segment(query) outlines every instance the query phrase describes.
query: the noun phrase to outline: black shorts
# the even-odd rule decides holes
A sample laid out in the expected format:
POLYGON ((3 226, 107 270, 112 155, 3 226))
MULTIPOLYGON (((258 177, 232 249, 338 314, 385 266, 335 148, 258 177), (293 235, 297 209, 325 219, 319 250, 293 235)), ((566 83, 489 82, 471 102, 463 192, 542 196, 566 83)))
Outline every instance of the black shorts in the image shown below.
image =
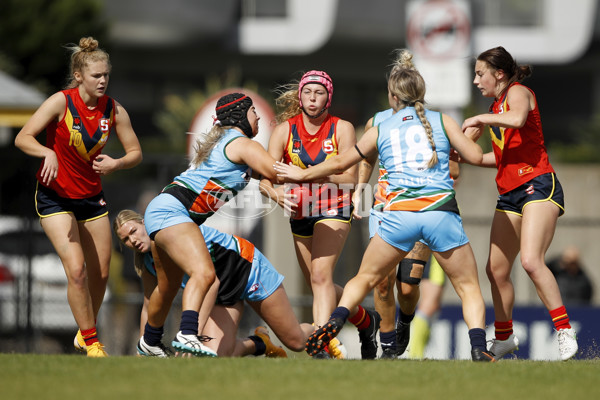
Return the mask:
POLYGON ((305 237, 305 238, 312 237, 315 224, 325 220, 336 220, 348 223, 351 223, 354 206, 350 205, 351 206, 342 207, 338 208, 338 213, 334 215, 327 215, 323 214, 313 217, 307 217, 299 219, 290 219, 291 231, 294 236, 305 237))
POLYGON ((496 209, 497 211, 514 213, 522 216, 523 210, 526 205, 535 202, 542 202, 549 201, 557 205, 560 210, 559 215, 564 214, 564 196, 561 184, 554 173, 548 173, 536 177, 522 185, 506 193, 499 195, 496 209))
POLYGON ((40 218, 48 217, 54 215, 64 213, 71 213, 75 215, 76 220, 81 222, 93 220, 104 216, 108 214, 107 206, 104 199, 104 195, 102 191, 98 194, 89 198, 81 199, 70 199, 61 197, 54 191, 38 183, 36 188, 35 201, 36 210, 40 218))

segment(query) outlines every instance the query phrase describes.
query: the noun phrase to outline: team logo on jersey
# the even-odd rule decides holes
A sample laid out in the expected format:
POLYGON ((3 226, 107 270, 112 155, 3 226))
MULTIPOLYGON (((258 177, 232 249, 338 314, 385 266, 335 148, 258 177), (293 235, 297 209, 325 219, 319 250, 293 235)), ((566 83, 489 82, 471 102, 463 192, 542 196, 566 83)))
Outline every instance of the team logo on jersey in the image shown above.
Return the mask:
POLYGON ((535 186, 531 185, 525 190, 528 195, 532 195, 535 192, 534 187, 535 186))
POLYGON ((81 131, 81 121, 79 117, 75 117, 73 120, 73 124, 71 128, 72 130, 81 131))
POLYGON ((331 139, 324 139, 322 143, 322 149, 325 154, 329 154, 333 153, 335 149, 333 144, 333 140, 331 139))
POLYGON ((106 118, 102 118, 99 122, 99 128, 103 133, 107 133, 109 131, 110 127, 110 119, 106 118))
POLYGON ((403 123, 404 121, 413 120, 413 116, 411 115, 409 115, 402 118, 403 123))
POLYGON ((106 206, 106 203, 104 199, 102 197, 99 201, 99 204, 102 206, 106 206))
POLYGON ((518 169, 518 175, 520 176, 528 174, 532 172, 533 172, 533 167, 529 165, 526 166, 518 169))
POLYGON ((302 147, 301 140, 295 140, 297 139, 293 140, 292 149, 292 153, 297 154, 299 154, 301 151, 302 147))
POLYGON ((330 216, 337 216, 338 214, 338 210, 336 209, 328 209, 325 213, 325 215, 330 216))
POLYGON ((250 287, 249 292, 253 293, 259 289, 259 285, 256 283, 255 283, 250 287))

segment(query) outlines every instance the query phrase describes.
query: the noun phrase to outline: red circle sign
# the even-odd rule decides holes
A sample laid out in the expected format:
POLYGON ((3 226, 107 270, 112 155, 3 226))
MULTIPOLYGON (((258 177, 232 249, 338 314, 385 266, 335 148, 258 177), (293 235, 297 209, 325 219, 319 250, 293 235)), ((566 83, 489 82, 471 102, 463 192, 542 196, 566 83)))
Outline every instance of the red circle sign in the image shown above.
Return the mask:
POLYGON ((451 58, 464 56, 468 54, 471 30, 468 10, 464 9, 458 2, 450 0, 430 0, 423 3, 417 4, 409 16, 407 30, 407 43, 410 49, 418 56, 432 58, 451 58))

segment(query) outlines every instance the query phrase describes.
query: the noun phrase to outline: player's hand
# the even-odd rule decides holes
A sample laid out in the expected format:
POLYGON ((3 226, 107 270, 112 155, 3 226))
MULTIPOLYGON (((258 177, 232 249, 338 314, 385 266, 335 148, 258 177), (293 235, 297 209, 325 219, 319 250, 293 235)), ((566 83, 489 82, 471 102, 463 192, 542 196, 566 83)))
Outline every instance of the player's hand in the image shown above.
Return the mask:
POLYGON ((104 154, 100 154, 94 159, 92 167, 95 172, 100 175, 107 175, 119 169, 119 161, 114 159, 109 156, 104 154))
POLYGON ((298 200, 298 196, 290 191, 287 187, 282 197, 282 203, 280 204, 284 210, 284 214, 293 218, 297 214, 298 200))
POLYGON ((359 213, 360 207, 362 200, 362 189, 360 190, 359 191, 357 186, 357 190, 354 191, 352 198, 352 202, 354 206, 353 215, 353 219, 360 220, 363 218, 359 213))
MULTIPOLYGON (((477 140, 481 134, 484 124, 478 117, 479 116, 475 116, 473 117, 468 118, 463 122, 462 127, 462 131, 466 133, 467 133, 468 128, 472 128, 475 130, 471 130, 470 133, 479 133, 479 136, 477 136, 477 140)), ((468 135, 472 140, 476 140, 475 138, 468 135)))
POLYGON ((57 157, 55 152, 50 149, 45 157, 41 173, 42 183, 45 185, 49 185, 52 181, 56 179, 58 175, 58 162, 57 157))
POLYGON ((285 181, 292 182, 299 182, 304 180, 303 171, 300 167, 293 165, 292 164, 288 165, 279 161, 277 161, 273 166, 277 172, 277 176, 284 179, 285 181))

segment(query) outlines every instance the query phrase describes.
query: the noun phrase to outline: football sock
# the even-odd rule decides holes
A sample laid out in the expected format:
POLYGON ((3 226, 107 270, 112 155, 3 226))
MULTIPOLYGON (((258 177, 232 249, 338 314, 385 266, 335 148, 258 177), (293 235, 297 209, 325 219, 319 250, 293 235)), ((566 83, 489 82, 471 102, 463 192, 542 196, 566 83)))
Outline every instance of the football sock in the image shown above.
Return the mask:
POLYGON ((358 308, 358 312, 353 316, 348 319, 353 325, 355 325, 358 330, 362 330, 367 329, 370 323, 370 317, 369 315, 363 307, 359 305, 358 308))
POLYGON ((511 320, 505 321, 496 321, 494 322, 495 330, 495 338, 498 340, 507 340, 512 333, 513 335, 513 323, 512 318, 511 320))
POLYGON ((191 310, 186 310, 182 312, 180 326, 180 330, 182 334, 189 335, 198 335, 198 318, 199 312, 191 310))
POLYGON ((266 353, 266 345, 263 340, 259 337, 254 335, 248 337, 248 339, 252 340, 254 343, 255 347, 255 351, 253 354, 254 356, 258 356, 262 355, 266 353))
POLYGON ((411 324, 411 333, 409 350, 410 358, 419 359, 424 358, 425 349, 429 340, 430 334, 430 320, 423 313, 417 312, 414 319, 411 324))
POLYGON ((349 310, 347 308, 343 307, 337 307, 332 313, 329 319, 333 319, 337 318, 341 319, 345 322, 348 318, 349 314, 349 310))
POLYGON ((565 306, 560 307, 550 311, 549 312, 553 322, 556 330, 567 329, 571 329, 570 320, 567 314, 565 306))
POLYGON ((96 327, 95 326, 91 328, 86 330, 81 329, 81 334, 84 340, 87 347, 91 346, 92 344, 97 342, 99 341, 97 335, 96 327))
POLYGON ((164 332, 164 328, 163 326, 155 328, 150 325, 147 322, 144 328, 144 340, 147 345, 152 346, 157 346, 160 342, 162 338, 164 332))
POLYGON ((391 349, 395 351, 396 349, 396 334, 394 329, 393 331, 389 332, 384 332, 380 331, 379 333, 381 345, 382 350, 387 349, 391 349))
POLYGON ((485 330, 481 328, 473 328, 468 331, 469 337, 470 337, 471 345, 472 349, 480 349, 485 351, 486 349, 486 337, 485 330))
POLYGON ((406 324, 410 324, 412 321, 415 315, 414 311, 412 314, 408 315, 403 313, 401 309, 399 313, 400 321, 406 324))

